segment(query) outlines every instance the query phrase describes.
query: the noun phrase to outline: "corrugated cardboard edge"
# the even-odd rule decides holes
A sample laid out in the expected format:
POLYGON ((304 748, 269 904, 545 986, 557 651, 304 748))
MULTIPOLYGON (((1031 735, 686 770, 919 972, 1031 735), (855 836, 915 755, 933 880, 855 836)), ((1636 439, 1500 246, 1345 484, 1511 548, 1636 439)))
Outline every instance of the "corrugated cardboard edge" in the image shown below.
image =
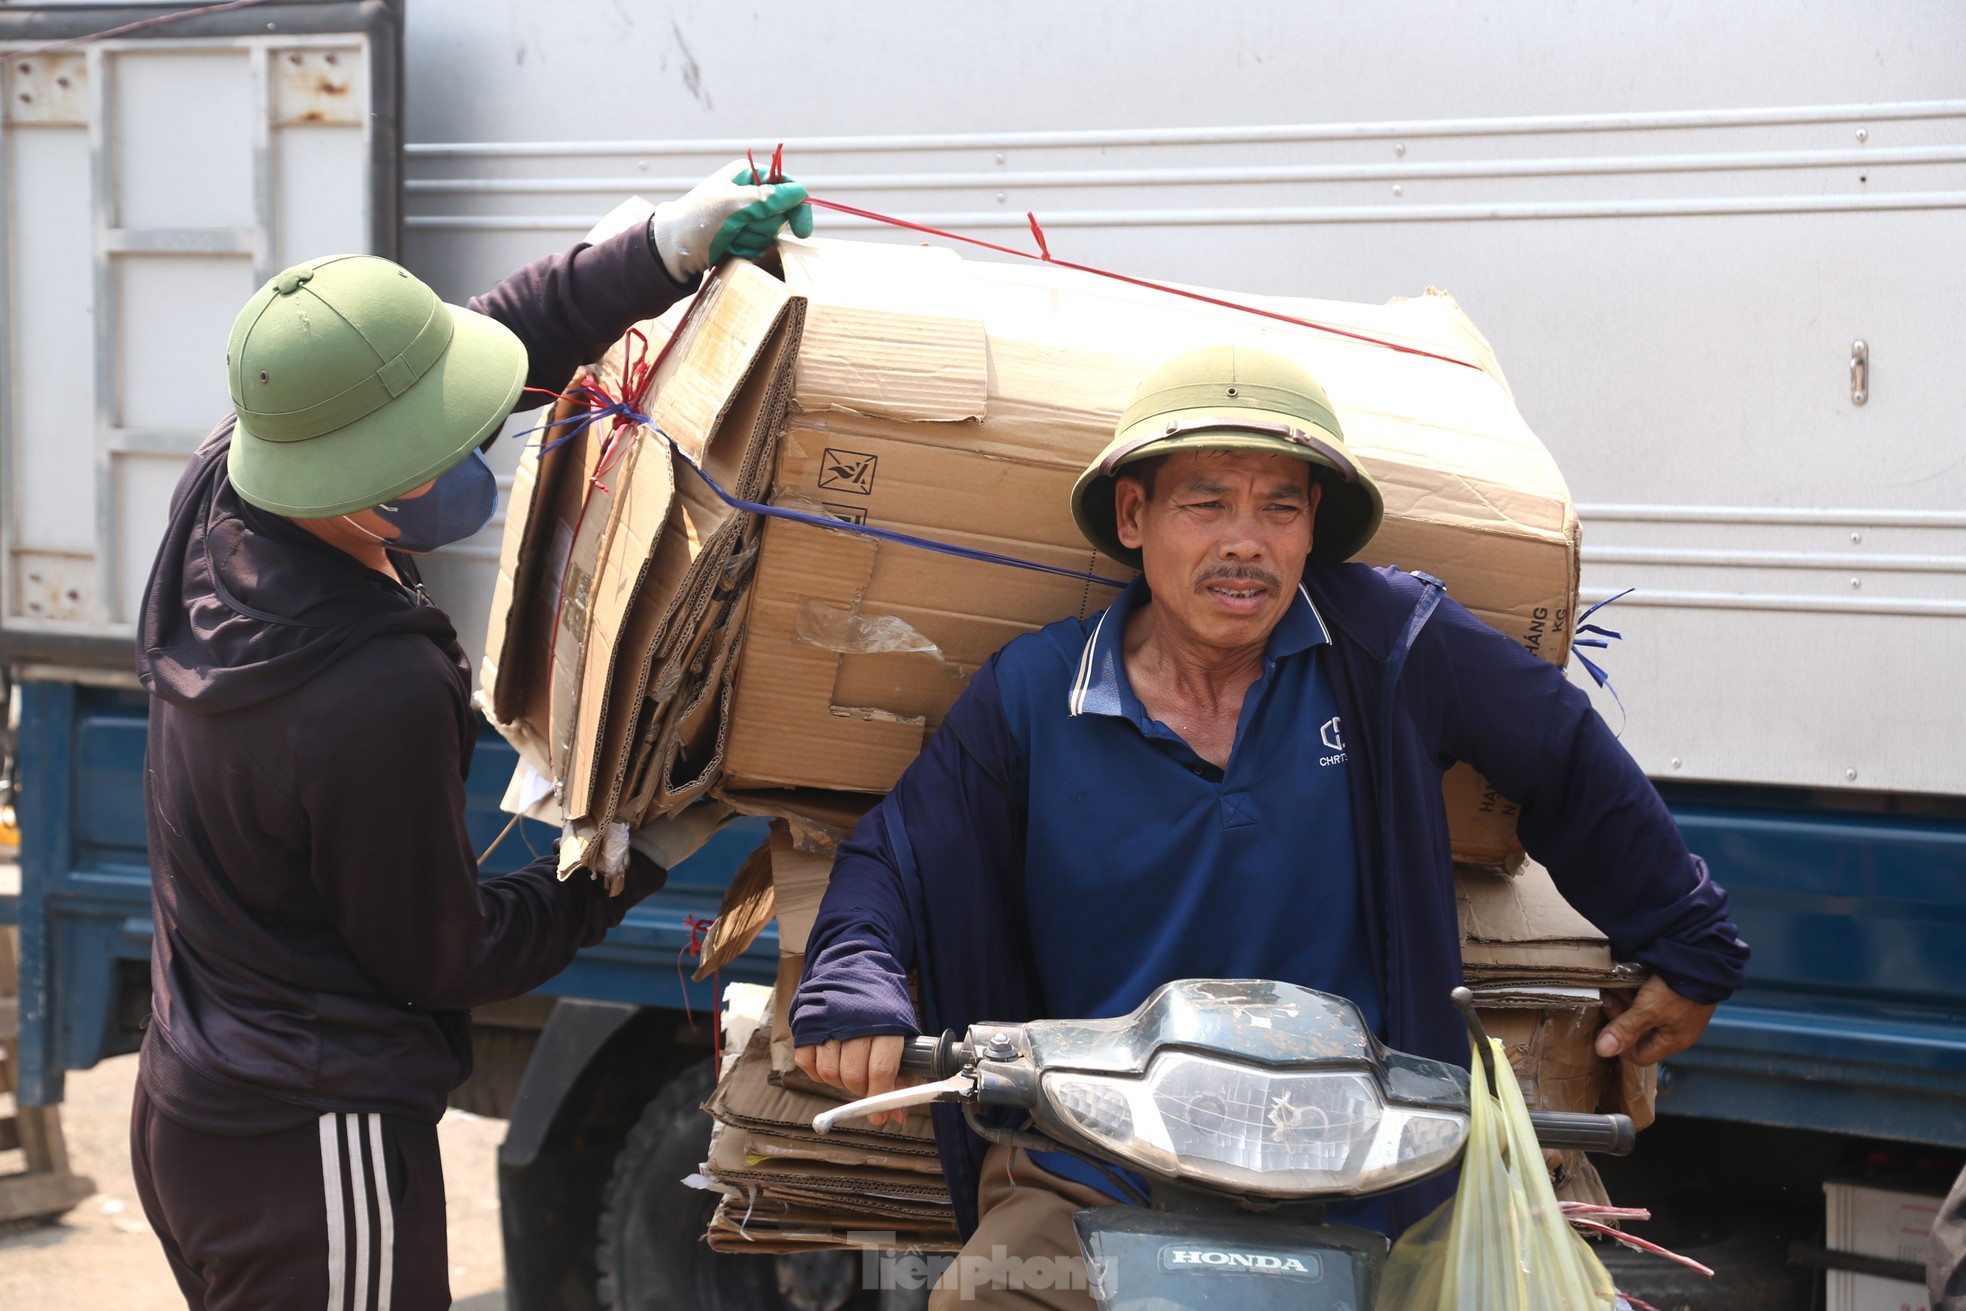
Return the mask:
MULTIPOLYGON (((610 819, 621 794, 622 775, 634 742, 633 723, 611 724, 608 712, 612 704, 637 704, 645 692, 654 654, 653 644, 632 654, 637 663, 626 680, 616 678, 622 651, 622 629, 639 604, 653 555, 652 550, 636 563, 634 580, 620 604, 605 613, 598 609, 590 614, 587 643, 602 635, 609 655, 597 684, 598 704, 582 696, 594 713, 580 715, 577 749, 594 743, 584 770, 577 754, 570 769, 568 813, 584 815, 595 809, 594 800, 602 797, 600 820, 610 819)), ((707 328, 724 302, 734 305, 733 313, 745 313, 752 303, 742 297, 760 297, 768 312, 747 322, 743 341, 750 343, 740 368, 724 375, 728 383, 704 429, 704 450, 716 444, 726 417, 752 377, 758 363, 783 339, 785 351, 796 352, 804 305, 778 281, 743 260, 724 266, 698 297, 711 297, 700 328, 678 344, 672 377, 702 373, 689 367, 697 350, 714 348, 707 328)), ((633 455, 659 452, 668 467, 673 502, 676 455, 661 438, 638 439, 633 455)), ((633 494, 616 499, 610 526, 610 546, 614 524, 633 509, 633 494)), ((613 568, 625 570, 631 562, 609 560, 613 568)), ((652 542, 659 542, 663 527, 659 522, 652 542)))
POLYGON ((786 239, 778 247, 787 286, 810 301, 805 343, 796 366, 796 390, 802 409, 840 409, 907 421, 950 422, 983 417, 987 403, 988 353, 981 302, 969 278, 966 262, 949 247, 786 239))
POLYGON ((742 814, 783 820, 790 825, 793 843, 802 851, 833 853, 838 844, 847 840, 864 814, 882 800, 878 795, 809 789, 768 789, 751 791, 729 786, 727 780, 712 792, 742 814))
MULTIPOLYGON (((730 285, 745 287, 744 295, 756 297, 769 285, 776 297, 777 310, 762 332, 752 325, 757 341, 743 353, 740 371, 722 387, 722 401, 699 454, 728 478, 735 469, 738 495, 756 495, 746 482, 755 480, 784 423, 789 401, 788 375, 801 340, 805 302, 747 263, 732 267, 730 285), (753 398, 756 403, 747 433, 725 433, 737 412, 753 398), (738 437, 741 455, 735 463, 723 458, 738 437)), ((712 604, 733 582, 724 576, 758 530, 747 516, 730 511, 686 570, 682 583, 667 599, 658 623, 642 638, 646 617, 633 625, 622 646, 641 650, 631 689, 622 689, 641 706, 657 663, 695 636, 712 604)), ((719 717, 712 755, 688 787, 669 787, 666 777, 645 779, 661 813, 671 813, 709 788, 723 753, 729 720, 728 698, 719 691, 711 702, 719 717)), ((603 814, 615 816, 631 766, 638 735, 616 731, 596 757, 596 785, 604 768, 609 785, 603 814)), ((719 658, 720 676, 732 669, 742 641, 734 640, 719 658)), ((705 334, 697 339, 705 351, 731 344, 731 337, 705 334)), ((636 584, 639 594, 664 537, 659 534, 636 584)), ((678 496, 677 513, 685 495, 696 495, 722 509, 707 488, 691 487, 678 496)), ((657 733, 654 747, 658 753, 674 749, 676 739, 657 733)), ((665 726, 676 718, 676 708, 666 705, 658 710, 665 726)), ((677 467, 690 461, 688 453, 679 449, 673 455, 677 467)), ((744 561, 745 587, 753 563, 744 561)), ((638 822, 650 817, 637 813, 628 817, 638 822)), ((685 370, 692 377, 705 370, 685 370)))
POLYGON ((572 747, 567 760, 565 805, 570 816, 593 818, 598 826, 612 818, 611 806, 593 813, 602 764, 615 753, 614 743, 633 734, 633 715, 609 715, 621 689, 617 690, 617 663, 654 554, 636 543, 657 541, 676 497, 675 472, 671 451, 660 440, 632 439, 624 455, 608 477, 617 489, 610 499, 608 523, 595 555, 585 633, 575 654, 582 667, 572 711, 572 747), (593 657, 597 641, 606 654, 597 671, 593 657), (626 574, 630 581, 624 590, 617 582, 626 574))
MULTIPOLYGON (((780 1087, 769 1082, 769 1033, 762 1025, 752 1036, 740 1058, 715 1088, 705 1108, 723 1122, 775 1133, 811 1131, 811 1121, 815 1115, 846 1100, 842 1096, 824 1097, 780 1087)), ((933 1130, 926 1116, 911 1116, 905 1126, 871 1126, 862 1121, 851 1127, 836 1129, 830 1136, 840 1142, 857 1143, 888 1151, 934 1152, 933 1130)))
POLYGON ((698 981, 709 979, 747 950, 775 917, 775 897, 770 844, 768 840, 755 848, 727 885, 723 899, 704 941, 701 960, 692 977, 698 981))
MULTIPOLYGON (((523 643, 532 635, 527 624, 515 621, 538 594, 540 571, 548 551, 546 541, 528 540, 537 514, 553 495, 553 480, 542 475, 541 459, 545 443, 529 444, 522 453, 514 474, 501 541, 500 560, 491 601, 478 698, 480 710, 529 766, 544 777, 552 777, 550 742, 525 717, 524 689, 535 673, 527 667, 523 643)), ((574 402, 562 400, 548 410, 549 421, 562 419, 573 412, 574 402)))
POLYGON ((779 924, 779 945, 782 955, 803 955, 830 877, 833 861, 833 854, 802 851, 795 844, 788 826, 774 826, 771 841, 775 911, 779 924))

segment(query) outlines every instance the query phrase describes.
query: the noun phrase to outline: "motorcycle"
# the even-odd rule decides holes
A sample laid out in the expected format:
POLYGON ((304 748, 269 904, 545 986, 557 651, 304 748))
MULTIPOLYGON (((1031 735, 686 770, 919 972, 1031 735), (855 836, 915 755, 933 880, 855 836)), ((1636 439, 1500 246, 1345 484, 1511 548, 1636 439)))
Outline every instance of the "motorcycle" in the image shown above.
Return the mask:
MULTIPOLYGON (((1371 1311, 1389 1246, 1384 1235, 1326 1219, 1328 1203, 1389 1192, 1447 1170, 1460 1159, 1469 1132, 1469 1071, 1396 1051, 1381 1043, 1347 999, 1278 981, 1189 980, 1166 984, 1124 1018, 972 1025, 965 1034, 914 1037, 904 1052, 901 1071, 928 1081, 842 1105, 814 1118, 822 1135, 849 1118, 931 1103, 958 1102, 970 1127, 987 1141, 1035 1151, 1066 1151, 1107 1171, 1118 1165, 1149 1181, 1145 1205, 1090 1208, 1074 1216, 1091 1292, 1102 1311, 1285 1311, 1371 1311), (1025 1123, 1010 1129, 983 1116, 1003 1107, 1025 1123)), ((1627 1116, 1531 1112, 1542 1146, 1623 1155, 1636 1136, 1627 1116)), ((1489 1049, 1466 988, 1453 994, 1484 1056, 1489 1049)))

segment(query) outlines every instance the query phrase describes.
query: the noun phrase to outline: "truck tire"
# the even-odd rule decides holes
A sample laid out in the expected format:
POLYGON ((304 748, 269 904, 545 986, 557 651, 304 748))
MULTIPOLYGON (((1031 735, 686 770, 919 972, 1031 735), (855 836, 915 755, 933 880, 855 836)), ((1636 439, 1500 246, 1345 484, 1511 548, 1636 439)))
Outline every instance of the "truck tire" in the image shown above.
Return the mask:
POLYGON ((472 1075, 449 1095, 448 1104, 451 1108, 487 1118, 501 1119, 508 1118, 526 1067, 539 1041, 539 1030, 483 1025, 473 1025, 474 1061, 472 1075))
POLYGON ((1787 1240, 1770 1231, 1757 1230, 1725 1236, 1717 1241, 1673 1249, 1714 1269, 1713 1279, 1655 1255, 1630 1249, 1608 1239, 1592 1244, 1619 1291, 1637 1297, 1659 1311, 1787 1311, 1810 1306, 1816 1273, 1786 1263, 1787 1240))
POLYGON ((598 1229, 599 1304, 607 1311, 835 1311, 874 1304, 859 1288, 860 1261, 850 1252, 774 1258, 713 1253, 702 1240, 717 1199, 714 1193, 689 1187, 681 1180, 698 1171, 707 1153, 712 1119, 700 1108, 715 1086, 712 1062, 705 1061, 683 1070, 650 1102, 624 1142, 606 1189, 598 1229))

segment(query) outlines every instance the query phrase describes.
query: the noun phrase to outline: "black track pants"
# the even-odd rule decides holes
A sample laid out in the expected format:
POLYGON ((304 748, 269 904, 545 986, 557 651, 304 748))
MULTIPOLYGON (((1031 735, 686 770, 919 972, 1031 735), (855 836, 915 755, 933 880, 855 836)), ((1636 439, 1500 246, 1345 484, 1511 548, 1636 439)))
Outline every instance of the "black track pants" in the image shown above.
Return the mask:
POLYGON ((192 1311, 429 1311, 451 1305, 441 1164, 435 1125, 384 1115, 334 1112, 296 1128, 261 1135, 223 1136, 190 1129, 156 1110, 139 1081, 132 1110, 131 1149, 135 1181, 146 1217, 159 1237, 179 1285, 192 1311))

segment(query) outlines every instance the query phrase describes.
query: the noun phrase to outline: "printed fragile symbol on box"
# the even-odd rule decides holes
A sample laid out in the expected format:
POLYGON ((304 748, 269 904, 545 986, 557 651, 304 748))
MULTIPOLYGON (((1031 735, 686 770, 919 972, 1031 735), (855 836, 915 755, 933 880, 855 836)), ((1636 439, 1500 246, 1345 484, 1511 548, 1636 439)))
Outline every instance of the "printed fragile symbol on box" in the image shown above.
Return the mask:
POLYGON ((819 488, 824 491, 843 492, 861 495, 872 495, 878 457, 867 453, 829 448, 823 452, 819 475, 819 488))
POLYGON ((825 514, 840 521, 857 525, 866 524, 867 514, 865 507, 852 507, 829 502, 821 504, 825 514))

